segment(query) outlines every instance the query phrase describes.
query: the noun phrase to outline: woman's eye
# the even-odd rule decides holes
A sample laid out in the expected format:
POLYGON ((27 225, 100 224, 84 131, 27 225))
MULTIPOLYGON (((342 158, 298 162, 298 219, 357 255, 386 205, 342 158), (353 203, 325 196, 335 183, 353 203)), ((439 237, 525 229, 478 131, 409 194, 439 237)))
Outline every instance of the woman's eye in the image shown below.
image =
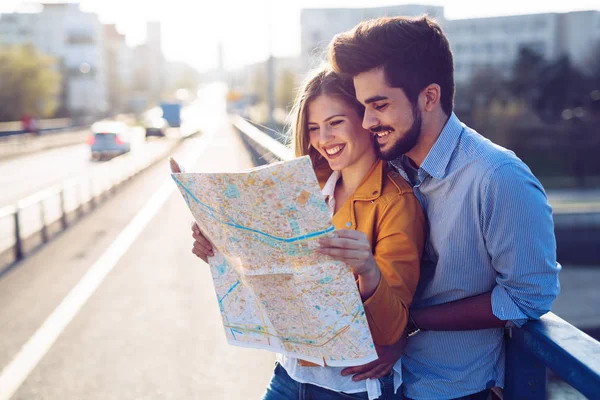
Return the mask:
POLYGON ((377 105, 373 107, 377 110, 380 111, 386 108, 388 104, 389 103, 384 103, 386 104, 377 105))
POLYGON ((332 121, 330 125, 333 126, 335 126, 340 124, 344 121, 342 120, 335 120, 337 121, 332 121))
POLYGON ((311 132, 315 131, 319 129, 318 127, 313 127, 315 126, 311 127, 308 128, 309 132, 311 132))

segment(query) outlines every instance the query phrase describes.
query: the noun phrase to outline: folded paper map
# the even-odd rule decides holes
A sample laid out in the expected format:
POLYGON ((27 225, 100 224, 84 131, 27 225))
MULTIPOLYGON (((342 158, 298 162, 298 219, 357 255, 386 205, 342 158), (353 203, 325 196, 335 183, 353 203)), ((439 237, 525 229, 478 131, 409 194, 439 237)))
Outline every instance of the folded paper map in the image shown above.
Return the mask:
POLYGON ((337 366, 359 365, 375 360, 377 356, 354 277, 349 267, 343 263, 313 251, 318 246, 315 239, 333 233, 334 228, 308 156, 235 173, 181 173, 176 163, 172 162, 173 178, 201 230, 214 247, 215 255, 209 262, 227 339, 231 345, 265 349, 322 365, 337 366))

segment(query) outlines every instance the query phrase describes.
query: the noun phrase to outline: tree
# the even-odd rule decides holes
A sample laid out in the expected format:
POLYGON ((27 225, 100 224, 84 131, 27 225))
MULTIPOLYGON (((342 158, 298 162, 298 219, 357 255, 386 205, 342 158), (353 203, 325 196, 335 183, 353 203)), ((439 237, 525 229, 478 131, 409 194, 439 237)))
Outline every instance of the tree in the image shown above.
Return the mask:
POLYGON ((0 47, 0 121, 9 121, 18 120, 24 115, 29 115, 36 118, 48 117, 53 115, 59 104, 59 97, 61 90, 61 79, 56 60, 39 52, 31 45, 21 45, 0 47))
POLYGON ((524 100, 528 103, 533 103, 539 96, 540 75, 546 65, 546 60, 537 52, 527 47, 521 47, 517 59, 513 65, 512 74, 510 85, 511 92, 516 96, 524 100))
POLYGON ((293 71, 287 69, 282 72, 276 90, 276 97, 277 105, 285 110, 289 110, 292 106, 295 98, 296 92, 296 77, 293 71))
POLYGON ((266 71, 262 68, 255 71, 253 76, 251 86, 253 92, 257 97, 260 102, 267 101, 267 78, 266 71))
POLYGON ((589 93, 588 81, 583 73, 573 66, 568 56, 563 56, 553 62, 548 64, 543 70, 540 75, 539 82, 540 91, 538 96, 534 100, 534 107, 538 114, 544 119, 549 122, 554 122, 560 119, 562 114, 563 110, 583 106, 589 93))

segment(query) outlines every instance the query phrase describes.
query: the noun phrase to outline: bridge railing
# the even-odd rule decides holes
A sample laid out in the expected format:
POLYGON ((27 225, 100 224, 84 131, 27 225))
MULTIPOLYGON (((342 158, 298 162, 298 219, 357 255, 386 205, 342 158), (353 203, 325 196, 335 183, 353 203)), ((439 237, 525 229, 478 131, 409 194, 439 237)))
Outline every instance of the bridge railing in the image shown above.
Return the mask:
MULTIPOLYGON (((600 343, 554 314, 549 312, 538 321, 530 321, 521 328, 512 328, 506 331, 506 367, 505 386, 501 397, 506 400, 522 399, 527 400, 547 400, 546 377, 548 368, 578 391, 589 398, 600 398, 600 343)), ((231 115, 231 122, 241 134, 242 138, 250 148, 254 150, 259 157, 269 162, 273 160, 290 160, 293 156, 292 150, 267 135, 239 116, 231 115)))
POLYGON ((0 275, 10 269, 36 248, 47 243, 54 235, 65 230, 74 221, 93 209, 112 194, 125 182, 142 171, 167 157, 171 152, 184 138, 182 137, 167 145, 142 154, 124 154, 98 166, 89 174, 72 178, 47 188, 18 201, 14 204, 0 207, 0 275))

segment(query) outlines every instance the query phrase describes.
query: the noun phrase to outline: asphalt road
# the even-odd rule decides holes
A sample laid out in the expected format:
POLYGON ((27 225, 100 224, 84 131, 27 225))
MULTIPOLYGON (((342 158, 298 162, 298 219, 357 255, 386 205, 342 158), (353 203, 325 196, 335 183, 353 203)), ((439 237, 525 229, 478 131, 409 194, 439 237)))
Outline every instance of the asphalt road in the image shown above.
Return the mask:
MULTIPOLYGON (((90 146, 86 144, 77 144, 48 150, 0 161, 0 207, 11 204, 48 187, 74 177, 102 175, 104 171, 104 162, 91 162, 90 146)), ((136 155, 155 151, 155 148, 165 146, 165 142, 170 139, 163 140, 152 138, 146 141, 143 140, 143 131, 137 131, 136 146, 132 146, 132 154, 136 155)))

